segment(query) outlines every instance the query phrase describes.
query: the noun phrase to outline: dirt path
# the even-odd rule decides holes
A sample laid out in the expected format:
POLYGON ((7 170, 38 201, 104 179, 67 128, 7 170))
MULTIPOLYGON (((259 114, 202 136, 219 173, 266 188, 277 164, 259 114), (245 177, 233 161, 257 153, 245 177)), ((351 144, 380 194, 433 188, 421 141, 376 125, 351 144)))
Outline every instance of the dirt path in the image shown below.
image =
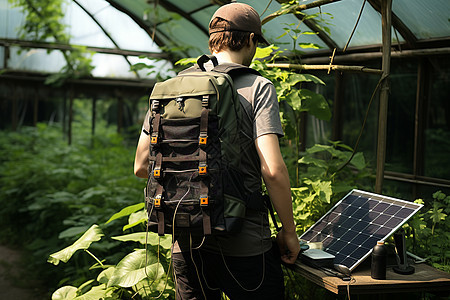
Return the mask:
POLYGON ((38 300, 43 299, 36 290, 30 287, 25 278, 30 277, 26 275, 26 271, 21 268, 21 255, 20 251, 4 246, 0 246, 0 300, 38 300))

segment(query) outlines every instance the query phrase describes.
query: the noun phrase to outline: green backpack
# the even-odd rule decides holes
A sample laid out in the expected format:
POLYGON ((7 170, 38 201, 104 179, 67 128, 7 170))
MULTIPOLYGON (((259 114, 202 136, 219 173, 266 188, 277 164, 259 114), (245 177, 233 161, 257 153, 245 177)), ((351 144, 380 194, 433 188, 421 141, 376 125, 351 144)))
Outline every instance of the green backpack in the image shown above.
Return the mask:
POLYGON ((150 112, 150 129, 149 176, 145 192, 146 206, 149 218, 148 226, 150 231, 156 232, 160 235, 169 234, 176 234, 182 231, 196 232, 203 235, 233 233, 240 230, 249 203, 255 196, 246 194, 243 184, 243 176, 241 170, 241 135, 242 109, 232 78, 243 73, 259 73, 249 68, 233 64, 224 64, 218 65, 216 57, 204 55, 198 59, 197 66, 184 71, 172 78, 156 84, 149 99, 150 112), (204 65, 210 59, 215 66, 211 71, 206 71, 204 65))

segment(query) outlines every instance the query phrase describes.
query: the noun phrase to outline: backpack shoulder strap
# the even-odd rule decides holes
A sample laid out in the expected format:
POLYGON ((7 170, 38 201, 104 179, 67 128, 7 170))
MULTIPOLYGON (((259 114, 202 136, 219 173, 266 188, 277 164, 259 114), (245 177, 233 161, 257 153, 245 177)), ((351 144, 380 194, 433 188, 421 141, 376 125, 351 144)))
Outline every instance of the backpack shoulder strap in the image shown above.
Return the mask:
POLYGON ((198 65, 196 63, 195 65, 181 71, 176 75, 182 75, 193 72, 200 72, 202 71, 198 65))
POLYGON ((219 65, 218 65, 213 68, 212 71, 229 74, 231 76, 235 76, 241 74, 247 74, 245 73, 261 76, 261 74, 257 71, 251 68, 247 67, 243 65, 232 63, 224 63, 219 65))
POLYGON ((240 64, 232 63, 226 63, 218 64, 216 57, 209 55, 203 55, 197 60, 197 64, 178 73, 178 75, 183 75, 187 73, 193 72, 197 72, 206 71, 204 65, 209 60, 213 62, 214 69, 213 67, 212 71, 227 74, 231 76, 237 76, 241 74, 252 74, 260 76, 262 75, 259 72, 253 69, 240 64))
POLYGON ((206 72, 205 63, 209 61, 211 61, 212 62, 214 67, 218 66, 218 62, 216 57, 212 55, 208 55, 204 54, 197 59, 197 63, 193 66, 178 73, 178 75, 182 75, 186 73, 193 72, 197 72, 201 71, 206 72))

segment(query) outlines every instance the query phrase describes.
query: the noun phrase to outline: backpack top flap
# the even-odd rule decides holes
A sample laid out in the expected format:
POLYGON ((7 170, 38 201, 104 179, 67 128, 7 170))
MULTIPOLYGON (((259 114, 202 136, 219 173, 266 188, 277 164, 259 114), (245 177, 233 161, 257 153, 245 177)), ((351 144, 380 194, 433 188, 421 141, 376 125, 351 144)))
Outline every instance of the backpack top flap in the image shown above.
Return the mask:
POLYGON ((204 78, 197 76, 177 76, 167 80, 163 82, 156 83, 151 94, 150 99, 170 99, 176 97, 190 96, 194 96, 211 95, 216 94, 216 88, 211 80, 204 80, 204 78))

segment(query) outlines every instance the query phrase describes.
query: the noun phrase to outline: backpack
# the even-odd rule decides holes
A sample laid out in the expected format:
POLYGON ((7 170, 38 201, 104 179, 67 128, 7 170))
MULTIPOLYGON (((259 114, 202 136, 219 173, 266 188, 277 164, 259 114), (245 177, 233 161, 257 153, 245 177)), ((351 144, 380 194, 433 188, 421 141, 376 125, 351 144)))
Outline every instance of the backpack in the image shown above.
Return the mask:
POLYGON ((244 73, 260 74, 252 69, 234 64, 218 64, 216 57, 203 55, 197 60, 197 66, 186 70, 174 77, 155 85, 149 99, 150 119, 149 177, 145 191, 146 208, 148 213, 148 229, 161 235, 168 234, 176 234, 186 230, 202 235, 235 233, 240 231, 247 207, 258 207, 262 203, 260 191, 250 194, 246 193, 243 184, 243 176, 241 170, 241 136, 242 108, 231 78, 244 73), (211 59, 215 67, 210 71, 206 71, 204 64, 211 59))

